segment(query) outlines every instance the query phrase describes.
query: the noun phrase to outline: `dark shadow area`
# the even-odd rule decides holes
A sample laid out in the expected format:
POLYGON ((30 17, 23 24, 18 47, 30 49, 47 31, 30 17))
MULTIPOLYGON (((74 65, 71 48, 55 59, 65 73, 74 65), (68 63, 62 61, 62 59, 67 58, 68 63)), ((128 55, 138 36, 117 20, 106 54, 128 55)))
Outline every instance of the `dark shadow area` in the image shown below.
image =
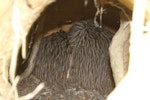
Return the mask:
MULTIPOLYGON (((40 16, 35 22, 32 26, 29 32, 27 39, 27 59, 30 55, 30 51, 32 50, 32 44, 39 39, 49 31, 56 28, 64 25, 70 23, 81 20, 92 19, 94 20, 94 15, 95 17, 96 9, 93 0, 88 0, 86 7, 84 3, 86 1, 84 0, 57 0, 57 1, 53 3, 46 7, 44 11, 42 12, 40 16)), ((104 5, 104 10, 102 21, 103 26, 105 26, 109 29, 114 31, 113 32, 117 31, 120 25, 120 10, 112 6, 107 4, 108 5, 104 5)), ((26 68, 19 68, 20 65, 24 64, 26 64, 27 60, 25 60, 22 59, 20 53, 19 56, 17 72, 17 74, 21 74, 25 69, 26 68)), ((99 19, 98 17, 97 19, 99 19)), ((22 65, 24 66, 26 65, 22 65)))

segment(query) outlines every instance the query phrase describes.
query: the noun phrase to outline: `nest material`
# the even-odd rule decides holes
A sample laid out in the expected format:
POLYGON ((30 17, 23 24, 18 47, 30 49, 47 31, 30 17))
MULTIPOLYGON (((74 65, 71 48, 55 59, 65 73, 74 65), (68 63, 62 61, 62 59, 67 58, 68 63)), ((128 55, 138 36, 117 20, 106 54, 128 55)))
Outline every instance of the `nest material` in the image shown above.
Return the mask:
MULTIPOLYGON (((1 59, 0 57, 1 70, 0 70, 2 74, 0 77, 1 78, 1 82, 2 84, 0 85, 1 89, 0 90, 1 94, 1 98, 5 98, 7 94, 4 93, 8 93, 8 92, 10 89, 10 84, 7 84, 8 74, 7 72, 9 64, 13 49, 14 42, 14 38, 15 34, 13 30, 11 22, 12 14, 12 9, 11 11, 13 4, 14 6, 14 2, 19 2, 18 1, 18 0, 13 1, 14 0, 11 0, 12 2, 3 1, 3 3, 0 3, 4 6, 1 6, 0 7, 3 7, 2 8, 0 12, 0 15, 2 15, 4 16, 1 16, 0 21, 1 19, 0 24, 0 34, 1 32, 0 37, 0 44, 1 42, 0 51, 0 55, 1 59), (5 88, 6 92, 4 92, 3 93, 3 88, 1 88, 6 86, 7 88, 7 89, 5 88), (7 9, 3 8, 4 7, 8 8, 7 9), (6 46, 7 43, 7 48, 6 46)), ((41 9, 38 9, 36 13, 38 14, 36 14, 31 12, 32 13, 28 13, 31 11, 28 10, 32 10, 35 11, 32 9, 30 9, 26 10, 28 9, 25 10, 21 8, 21 11, 26 11, 22 13, 28 12, 26 13, 29 15, 31 15, 27 17, 26 20, 23 20, 22 23, 28 22, 30 18, 32 18, 30 24, 29 23, 23 24, 23 27, 27 27, 25 31, 25 33, 27 33, 30 27, 34 20, 36 20, 37 16, 39 15, 42 10, 41 9), (31 17, 33 16, 35 15, 35 17, 31 17)), ((34 3, 28 3, 31 7, 36 8, 36 6, 34 6, 34 3)), ((45 2, 45 4, 42 8, 42 9, 49 3, 47 2, 47 4, 45 2)), ((20 6, 21 7, 25 7, 21 5, 23 4, 27 5, 23 2, 20 6)), ((47 1, 51 1, 52 0, 45 0, 47 1)), ((148 16, 147 20, 147 22, 149 18, 148 16)), ((125 0, 121 0, 119 1, 123 1, 125 0)), ((40 5, 42 5, 41 2, 40 5)), ((149 10, 148 13, 149 15, 149 10)), ((129 1, 131 0, 127 0, 129 1)), ((149 79, 148 77, 147 79, 149 79)), ((116 98, 115 100, 117 100, 116 98)), ((119 98, 118 100, 120 100, 119 98)))
POLYGON ((115 90, 109 96, 108 100, 126 100, 131 99, 133 100, 150 99, 149 94, 148 96, 149 92, 145 90, 150 90, 149 81, 150 83, 149 78, 150 74, 149 73, 149 68, 150 62, 149 64, 150 54, 150 50, 149 46, 150 42, 150 30, 145 28, 148 28, 150 24, 145 24, 148 23, 149 23, 149 14, 147 14, 148 10, 149 7, 146 6, 149 1, 150 0, 143 0, 142 2, 137 0, 135 0, 134 3, 133 18, 131 26, 130 45, 130 51, 129 66, 128 71, 126 75, 115 90), (139 5, 141 6, 139 9, 139 5), (119 96, 117 95, 120 94, 119 96), (137 88, 138 86, 138 90, 137 88), (147 26, 144 26, 145 25, 147 26))
POLYGON ((119 83, 123 78, 126 74, 128 70, 129 56, 129 45, 130 25, 128 21, 127 22, 123 21, 120 26, 119 30, 116 33, 112 40, 111 44, 109 48, 111 62, 111 66, 113 71, 113 75, 115 82, 116 85, 120 84, 119 83))
MULTIPOLYGON (((18 0, 13 0, 9 1, 3 1, 5 2, 1 3, 0 18, 0 40, 1 44, 0 49, 0 65, 1 63, 0 69, 1 73, 2 73, 0 77, 1 79, 1 83, 0 87, 1 87, 0 91, 1 95, 1 99, 13 99, 15 98, 13 94, 12 95, 10 91, 11 89, 11 87, 9 83, 8 82, 8 70, 10 69, 7 67, 11 65, 11 73, 9 73, 11 77, 14 78, 15 74, 17 59, 18 52, 21 45, 21 42, 25 47, 25 42, 20 40, 25 40, 27 34, 29 29, 32 24, 36 19, 39 15, 42 10, 43 10, 45 6, 52 2, 52 0, 47 0, 42 3, 40 3, 40 6, 39 6, 34 9, 29 8, 29 7, 26 2, 18 0), (5 92, 4 90, 2 87, 5 87, 5 92), (10 93, 9 97, 8 95, 9 91, 10 93), (14 30, 17 28, 18 28, 18 30, 14 30), (10 94, 11 95, 13 96, 11 98, 10 94)), ((25 57, 25 54, 22 55, 25 57)), ((39 3, 38 1, 37 3, 39 3)), ((13 79, 12 80, 13 83, 13 79)))

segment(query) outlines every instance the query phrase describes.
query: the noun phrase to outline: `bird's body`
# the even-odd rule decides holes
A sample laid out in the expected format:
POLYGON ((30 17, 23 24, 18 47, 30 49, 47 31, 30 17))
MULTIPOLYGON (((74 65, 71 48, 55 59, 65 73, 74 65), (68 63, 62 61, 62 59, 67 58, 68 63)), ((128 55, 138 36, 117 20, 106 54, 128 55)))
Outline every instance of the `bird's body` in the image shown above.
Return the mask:
POLYGON ((75 90, 82 89, 86 91, 99 91, 100 95, 107 95, 113 90, 114 86, 114 82, 110 65, 109 54, 108 50, 113 34, 108 31, 104 28, 95 27, 93 20, 84 20, 86 21, 75 22, 68 32, 62 31, 62 30, 54 33, 51 35, 42 38, 39 47, 39 49, 36 55, 34 62, 34 68, 31 74, 33 75, 40 80, 46 82, 48 86, 52 87, 54 85, 60 87, 60 89, 68 90, 70 88, 75 88, 75 90))

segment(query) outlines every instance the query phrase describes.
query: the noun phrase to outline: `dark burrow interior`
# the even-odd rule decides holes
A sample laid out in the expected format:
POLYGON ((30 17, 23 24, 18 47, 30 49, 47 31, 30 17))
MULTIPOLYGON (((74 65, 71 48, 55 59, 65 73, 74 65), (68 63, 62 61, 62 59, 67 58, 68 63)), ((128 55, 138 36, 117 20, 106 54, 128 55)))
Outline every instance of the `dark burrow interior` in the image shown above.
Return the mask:
MULTIPOLYGON (((37 72, 31 71, 31 74, 20 82, 18 86, 18 91, 21 96, 26 94, 34 90, 34 89, 42 80, 37 78, 37 76, 35 79, 36 73, 41 73, 43 65, 39 64, 42 68, 36 69, 37 64, 43 59, 47 59, 51 58, 47 55, 46 57, 48 58, 37 57, 43 55, 38 53, 42 49, 48 48, 44 46, 48 46, 48 43, 43 45, 43 47, 39 45, 36 44, 40 41, 41 44, 49 38, 45 38, 53 35, 54 34, 58 32, 59 34, 60 30, 64 30, 65 32, 69 32, 71 27, 74 22, 80 22, 84 20, 88 20, 88 19, 94 22, 94 17, 96 12, 96 8, 94 4, 93 0, 58 0, 48 6, 47 6, 40 16, 35 22, 32 26, 29 32, 27 39, 27 58, 23 60, 19 54, 18 60, 17 75, 21 75, 30 67, 31 67, 29 63, 31 63, 35 66, 33 70, 36 70, 37 72), (37 54, 35 60, 32 62, 32 55, 35 55, 33 54, 37 54), (38 48, 37 53, 35 53, 35 47, 38 48), (87 5, 84 1, 88 1, 87 5)), ((48 82, 44 82, 46 83, 46 87, 42 90, 42 92, 33 99, 36 100, 82 100, 86 99, 93 100, 105 100, 105 99, 108 94, 102 94, 93 89, 89 89, 85 90, 76 86, 72 85, 68 88, 66 84, 62 82, 62 84, 66 85, 53 86, 55 85, 49 85, 48 82), (68 89, 65 90, 64 87, 68 89)), ((115 34, 115 32, 119 29, 120 23, 120 10, 117 8, 113 6, 108 4, 104 4, 103 6, 104 10, 102 17, 102 25, 104 29, 98 29, 93 26, 92 26, 94 24, 90 22, 86 24, 92 24, 91 26, 88 27, 92 27, 93 27, 95 33, 97 32, 101 32, 105 34, 111 34, 109 33, 115 34)), ((43 77, 51 77, 51 75, 58 76, 53 80, 57 80, 57 78, 61 74, 55 75, 57 73, 51 73, 51 71, 50 70, 49 75, 47 74, 43 77)), ((55 39, 59 39, 59 35, 58 37, 54 35, 54 37, 52 41, 47 40, 47 42, 51 42, 55 44, 55 40, 55 39)), ((55 82, 61 84, 62 79, 61 81, 61 79, 55 82)), ((88 49, 92 51, 94 49, 89 49, 89 47, 87 47, 82 50, 88 49)), ((97 20, 97 22, 100 22, 99 17, 98 15, 97 20)), ((56 60, 47 60, 50 61, 48 64, 56 60)), ((68 70, 68 69, 66 69, 66 71, 62 73, 66 74, 68 70)), ((60 57, 60 59, 65 59, 65 57, 60 57)), ((57 49, 55 53, 59 53, 59 49, 57 52, 57 49)), ((89 29, 90 32, 92 29, 93 28, 89 29)), ((100 58, 95 57, 99 60, 100 58)), ((53 58, 56 59, 57 56, 53 58)), ((72 59, 68 58, 70 62, 70 60, 72 59)), ((60 70, 60 74, 61 73, 62 70, 60 70)), ((56 41, 56 42, 60 42, 61 41, 56 41)), ((75 52, 80 52, 81 51, 77 51, 75 52)), ((83 58, 87 57, 88 60, 87 56, 83 57, 83 58)), ((52 70, 55 71, 55 68, 52 70)), ((60 44, 58 45, 62 45, 64 44, 60 44)), ((75 50, 79 50, 81 49, 77 49, 75 50)), ((65 70, 64 68, 63 71, 65 71, 65 70)), ((101 76, 104 77, 105 79, 105 76, 101 76)), ((50 83, 54 84, 53 82, 50 83)), ((46 64, 45 61, 44 64, 46 64)), ((96 42, 91 42, 94 43, 96 42)), ((78 55, 77 53, 75 54, 78 55)), ((79 61, 74 61, 77 62, 79 61)), ((99 76, 94 76, 97 77, 99 76)))
MULTIPOLYGON (((94 4, 93 0, 88 0, 88 2, 86 6, 85 3, 86 0, 57 0, 57 2, 55 2, 46 7, 39 17, 33 24, 31 28, 27 37, 27 43, 28 47, 27 48, 27 52, 30 48, 33 37, 35 39, 43 36, 44 35, 48 34, 48 31, 58 30, 58 27, 60 27, 67 24, 70 24, 76 21, 91 19, 94 21, 94 17, 96 12, 96 8, 94 4), (38 26, 38 28, 36 31, 36 27, 38 26)), ((104 27, 108 28, 108 30, 115 33, 119 28, 120 24, 120 11, 119 9, 108 4, 104 5, 104 11, 102 19, 102 23, 104 27)), ((18 67, 24 61, 21 57, 21 52, 19 55, 18 67)), ((23 72, 17 71, 19 74, 23 72)), ((99 18, 97 18, 98 20, 99 22, 99 18)), ((20 66, 19 69, 17 70, 20 70, 20 66)))

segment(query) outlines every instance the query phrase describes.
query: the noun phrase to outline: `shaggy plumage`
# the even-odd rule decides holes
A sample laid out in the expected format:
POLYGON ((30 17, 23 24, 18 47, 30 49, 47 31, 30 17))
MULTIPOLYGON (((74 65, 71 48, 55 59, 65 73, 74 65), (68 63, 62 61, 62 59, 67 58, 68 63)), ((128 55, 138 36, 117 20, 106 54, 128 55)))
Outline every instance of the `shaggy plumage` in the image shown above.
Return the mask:
POLYGON ((86 20, 88 21, 83 21, 75 23, 70 30, 68 37, 69 39, 69 52, 71 52, 70 58, 71 62, 70 67, 70 81, 72 81, 78 85, 76 86, 79 86, 86 89, 99 90, 100 94, 107 94, 111 92, 114 87, 114 81, 112 75, 111 67, 110 66, 109 53, 108 51, 109 45, 114 34, 111 33, 104 28, 95 27, 95 26, 92 20, 86 20))
POLYGON ((110 43, 113 36, 113 34, 108 31, 104 28, 95 27, 95 26, 92 20, 87 20, 85 21, 77 22, 73 25, 68 33, 61 31, 55 33, 49 36, 42 38, 37 55, 35 59, 34 69, 32 73, 35 76, 39 79, 46 82, 50 85, 54 85, 54 84, 59 86, 62 88, 66 88, 73 87, 77 89, 80 88, 87 90, 97 90, 99 91, 101 95, 106 95, 110 93, 114 87, 114 82, 110 65, 108 48, 110 43))
POLYGON ((58 83, 59 84, 63 84, 64 81, 66 77, 67 69, 69 63, 67 49, 68 46, 67 41, 67 33, 61 30, 62 31, 60 31, 48 36, 41 39, 41 43, 39 47, 39 52, 38 50, 37 57, 35 59, 35 66, 33 72, 33 74, 41 80, 43 81, 47 81, 50 84, 54 84, 54 82, 58 83))

